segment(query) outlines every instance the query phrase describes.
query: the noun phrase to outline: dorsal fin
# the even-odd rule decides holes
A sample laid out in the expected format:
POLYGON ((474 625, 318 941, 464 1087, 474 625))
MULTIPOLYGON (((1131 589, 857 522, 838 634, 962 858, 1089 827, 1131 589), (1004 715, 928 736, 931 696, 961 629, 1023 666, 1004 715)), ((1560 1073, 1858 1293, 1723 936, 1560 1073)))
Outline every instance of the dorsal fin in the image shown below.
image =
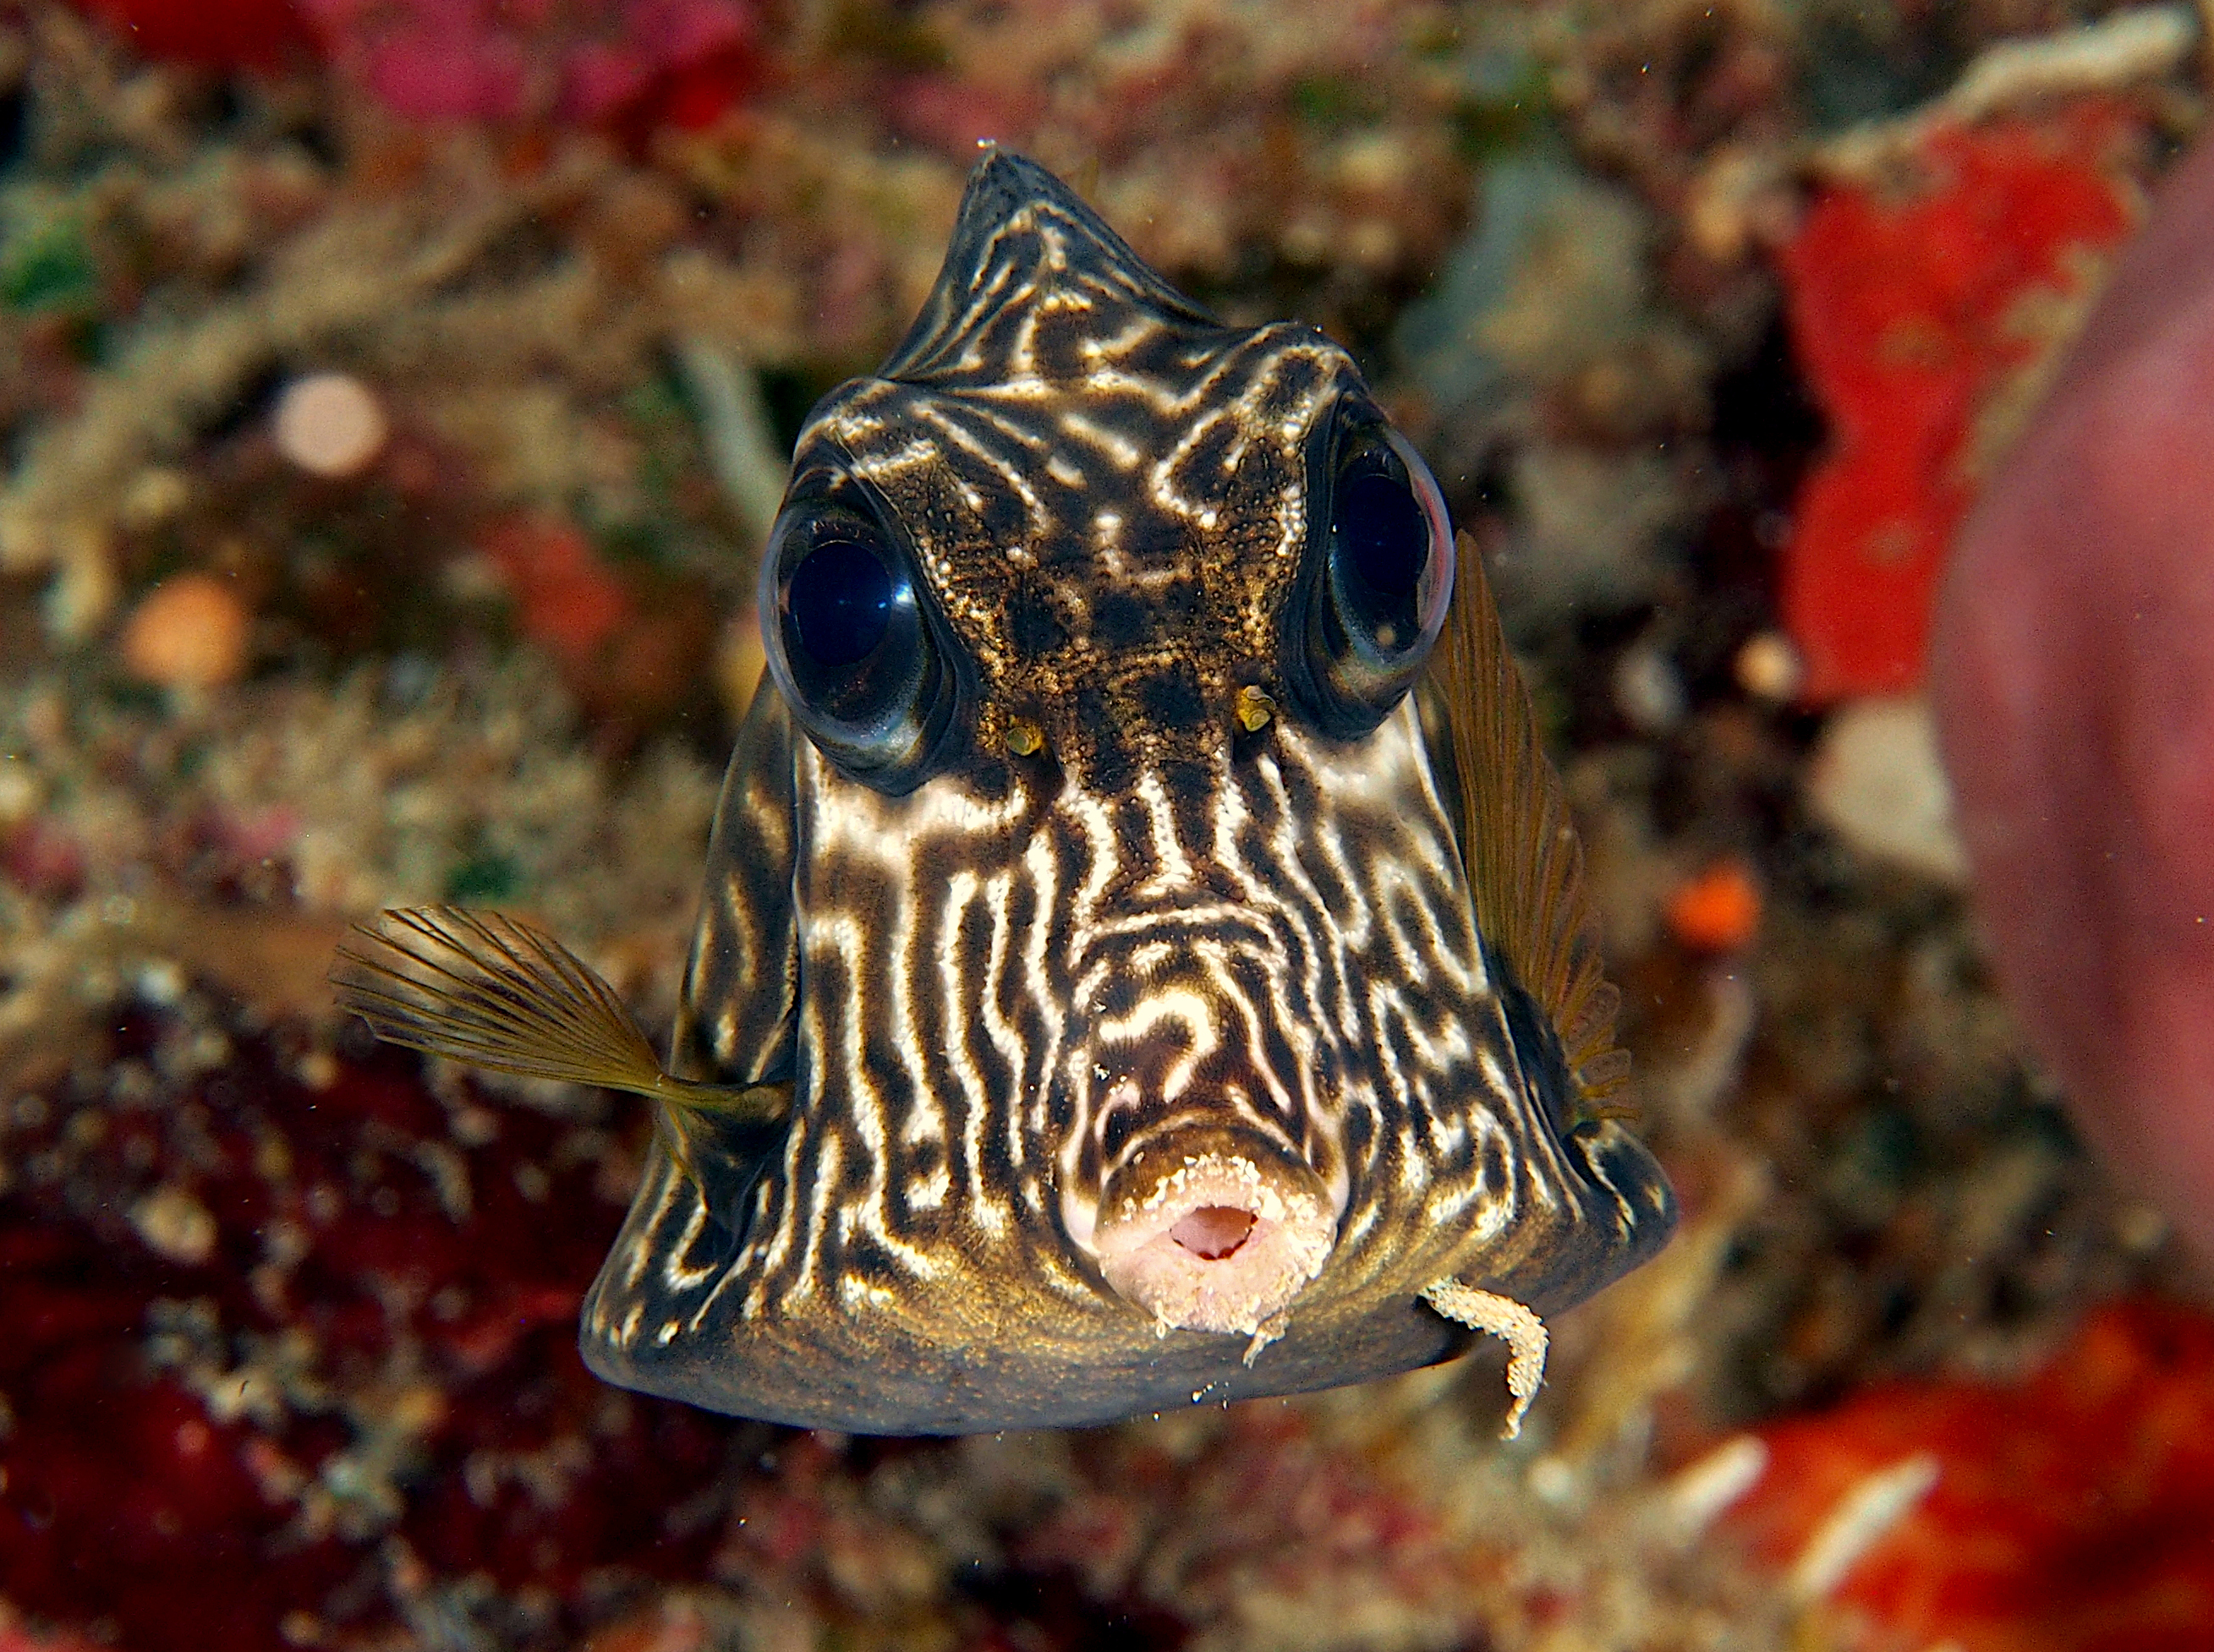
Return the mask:
MULTIPOLYGON (((908 332, 878 370, 881 378, 955 387, 972 379, 988 383, 1001 371, 1006 351, 990 339, 1000 323, 1056 291, 1079 291, 1096 308, 1135 310, 1156 320, 1208 331, 1220 327, 1220 320, 1156 275, 1120 235, 1053 174, 1021 155, 994 148, 970 174, 938 279, 908 332)), ((1117 330, 1103 318, 1103 335, 1117 330)))
POLYGON ((1464 860, 1480 932, 1551 1021, 1584 1103, 1596 1104, 1627 1082, 1629 1058, 1612 1038, 1620 994, 1604 977, 1582 875, 1582 853, 1558 777, 1543 748, 1530 696, 1511 655, 1474 540, 1464 533, 1459 539, 1455 591, 1431 664, 1439 680, 1460 794, 1464 860))

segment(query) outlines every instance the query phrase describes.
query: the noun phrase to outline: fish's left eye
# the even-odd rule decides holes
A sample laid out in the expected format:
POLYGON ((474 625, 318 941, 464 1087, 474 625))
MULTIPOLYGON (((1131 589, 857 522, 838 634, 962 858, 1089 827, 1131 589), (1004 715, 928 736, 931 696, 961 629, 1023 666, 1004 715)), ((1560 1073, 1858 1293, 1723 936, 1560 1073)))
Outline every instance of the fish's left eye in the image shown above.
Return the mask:
POLYGON ((1426 617, 1422 607, 1434 558, 1431 523, 1405 460, 1385 433, 1363 433, 1338 466, 1332 491, 1327 570, 1335 607, 1348 623, 1350 635, 1368 643, 1380 659, 1403 655, 1417 644, 1426 617))
POLYGON ((1286 613, 1282 662, 1287 682, 1309 716, 1327 735, 1353 738, 1373 729, 1410 688, 1441 628, 1454 573, 1450 521, 1436 482, 1410 444, 1364 402, 1346 407, 1327 432, 1327 445, 1311 460, 1310 496, 1316 529, 1300 582, 1286 613))
POLYGON ((792 625, 792 640, 810 661, 826 669, 849 667, 866 660, 890 631, 895 600, 911 604, 912 592, 903 581, 896 583, 877 550, 860 535, 826 537, 813 545, 791 572, 784 591, 784 612, 792 625))
POLYGON ((938 753, 960 697, 959 677, 904 549, 862 500, 832 485, 822 493, 802 492, 789 503, 772 531, 761 590, 762 631, 770 673, 801 728, 837 768, 874 789, 898 796, 920 783, 938 753))

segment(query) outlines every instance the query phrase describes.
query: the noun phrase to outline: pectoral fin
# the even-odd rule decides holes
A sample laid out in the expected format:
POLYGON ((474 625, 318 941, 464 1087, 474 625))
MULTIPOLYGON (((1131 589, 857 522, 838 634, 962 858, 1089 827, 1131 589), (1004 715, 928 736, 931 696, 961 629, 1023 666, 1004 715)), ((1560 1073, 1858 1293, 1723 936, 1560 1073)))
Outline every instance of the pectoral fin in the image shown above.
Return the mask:
POLYGON ((372 927, 355 926, 356 942, 340 946, 330 975, 340 1007, 360 1015, 385 1040, 487 1070, 631 1092, 655 1102, 657 1125, 677 1163, 692 1175, 695 1133, 716 1119, 770 1121, 789 1106, 788 1085, 721 1086, 682 1079, 664 1070, 636 1021, 608 983, 560 942, 529 924, 498 913, 431 906, 386 910, 372 927))

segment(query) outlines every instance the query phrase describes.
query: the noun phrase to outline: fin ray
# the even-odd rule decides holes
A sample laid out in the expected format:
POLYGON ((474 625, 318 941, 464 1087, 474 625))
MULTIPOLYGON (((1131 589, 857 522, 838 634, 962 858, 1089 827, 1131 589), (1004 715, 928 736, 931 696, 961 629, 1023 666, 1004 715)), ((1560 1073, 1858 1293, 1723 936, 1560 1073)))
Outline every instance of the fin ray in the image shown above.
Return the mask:
POLYGON ((694 1179, 698 1139, 712 1117, 765 1121, 780 1115, 789 1104, 788 1085, 738 1087, 696 1082, 671 1075, 657 1060, 642 1029, 610 984, 562 944, 533 926, 498 913, 430 906, 384 911, 374 928, 356 925, 357 944, 341 945, 329 976, 340 1007, 361 1016, 385 1040, 491 1070, 631 1092, 656 1102, 657 1131, 681 1167, 694 1179))
POLYGON ((1558 777, 1544 753, 1528 691, 1508 648, 1477 545, 1465 532, 1459 539, 1455 590, 1431 668, 1438 674, 1460 794, 1464 862, 1481 932, 1505 959, 1555 1027, 1583 1104, 1595 1103, 1620 1088, 1628 1079, 1629 1056, 1613 1040, 1620 993, 1604 977, 1582 873, 1582 853, 1558 777))

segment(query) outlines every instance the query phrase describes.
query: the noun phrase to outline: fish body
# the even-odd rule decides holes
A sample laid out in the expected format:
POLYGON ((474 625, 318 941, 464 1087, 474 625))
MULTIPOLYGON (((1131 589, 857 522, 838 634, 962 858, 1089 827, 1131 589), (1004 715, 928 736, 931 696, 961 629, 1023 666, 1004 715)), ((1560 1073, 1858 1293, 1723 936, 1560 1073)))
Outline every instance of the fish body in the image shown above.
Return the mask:
MULTIPOLYGON (((1451 1357, 1484 1329, 1509 1337, 1524 1404, 1543 1355, 1542 1316, 1577 1301, 1659 1247, 1674 1222, 1666 1179, 1603 1100, 1620 1064, 1576 887, 1575 849, 1473 556, 1459 557, 1438 488, 1338 346, 1304 326, 1228 327, 1173 290, 1049 174, 997 150, 972 175, 939 283, 912 330, 877 374, 834 390, 804 425, 760 587, 770 668, 739 733, 717 814, 671 1061, 658 1073, 632 1029, 561 1071, 656 1094, 670 1125, 582 1315, 584 1356, 608 1381, 749 1417, 858 1431, 952 1433, 1070 1423, 1354 1382, 1451 1357)), ((610 1028, 606 1005, 505 941, 500 956, 451 927, 341 964, 340 987, 388 1037, 522 1070, 547 1042, 529 1020, 610 1028)))

